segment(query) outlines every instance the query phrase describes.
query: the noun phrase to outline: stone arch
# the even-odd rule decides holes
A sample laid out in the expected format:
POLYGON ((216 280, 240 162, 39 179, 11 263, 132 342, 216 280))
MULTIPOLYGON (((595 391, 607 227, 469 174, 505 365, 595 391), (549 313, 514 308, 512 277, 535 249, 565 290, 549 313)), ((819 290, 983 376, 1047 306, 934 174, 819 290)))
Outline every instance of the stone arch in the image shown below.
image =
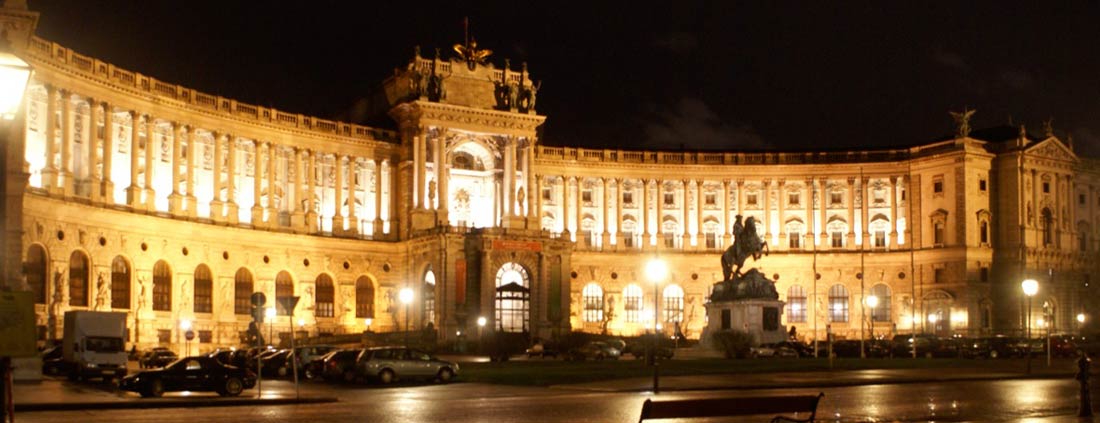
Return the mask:
MULTIPOLYGON (((286 270, 279 271, 274 279, 275 296, 275 300, 281 297, 289 297, 295 295, 295 281, 292 273, 286 270)), ((282 309, 282 307, 277 307, 278 315, 290 315, 292 311, 282 309)))
POLYGON ((509 261, 497 267, 495 274, 495 323, 497 329, 506 332, 528 332, 530 316, 530 289, 532 282, 532 275, 528 267, 517 261, 509 261))
POLYGON ((117 255, 112 259, 111 268, 111 308, 117 310, 129 310, 131 307, 131 300, 134 280, 133 275, 133 264, 128 258, 122 255, 117 255))
POLYGON ((373 278, 367 275, 360 275, 356 280, 355 287, 356 318, 373 319, 374 317, 375 309, 374 305, 375 301, 375 288, 376 284, 373 278))
POLYGON ((50 266, 48 250, 45 246, 39 243, 32 243, 27 247, 26 260, 24 263, 24 272, 29 289, 32 293, 33 299, 36 304, 46 304, 49 280, 50 266))
POLYGON ((153 271, 153 311, 171 311, 172 301, 172 285, 174 278, 173 270, 166 260, 161 259, 154 264, 153 271))
POLYGON ((331 318, 335 316, 336 283, 332 275, 326 272, 321 272, 315 279, 315 303, 314 310, 315 318, 331 318))
POLYGON ((82 249, 76 249, 70 254, 68 271, 69 293, 69 305, 79 307, 90 307, 92 294, 92 277, 93 269, 90 256, 82 249))

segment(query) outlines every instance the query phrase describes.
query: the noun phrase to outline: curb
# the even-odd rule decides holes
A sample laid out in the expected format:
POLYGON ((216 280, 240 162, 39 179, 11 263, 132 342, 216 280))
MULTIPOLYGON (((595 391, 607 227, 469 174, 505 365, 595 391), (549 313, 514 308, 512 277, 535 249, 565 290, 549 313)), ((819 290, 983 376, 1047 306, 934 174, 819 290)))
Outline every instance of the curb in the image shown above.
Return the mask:
POLYGON ((98 410, 131 409, 182 408, 269 405, 312 404, 339 402, 336 397, 304 397, 299 399, 291 398, 207 398, 197 399, 193 398, 181 399, 135 399, 131 401, 91 402, 39 403, 15 403, 14 410, 19 412, 98 410))
MULTIPOLYGON (((1064 374, 1023 374, 1015 376, 998 376, 988 377, 982 376, 939 378, 912 378, 883 379, 871 381, 861 380, 837 381, 803 382, 785 384, 781 385, 771 384, 751 384, 699 387, 679 387, 664 385, 660 386, 661 391, 676 391, 680 392, 697 391, 781 389, 798 388, 838 388, 858 386, 867 386, 891 384, 907 384, 932 383, 982 381, 1008 380, 1047 379, 1068 379, 1072 377, 1072 373, 1064 374)), ((548 388, 555 389, 600 392, 652 392, 652 387, 639 388, 588 387, 572 385, 553 385, 548 388)))

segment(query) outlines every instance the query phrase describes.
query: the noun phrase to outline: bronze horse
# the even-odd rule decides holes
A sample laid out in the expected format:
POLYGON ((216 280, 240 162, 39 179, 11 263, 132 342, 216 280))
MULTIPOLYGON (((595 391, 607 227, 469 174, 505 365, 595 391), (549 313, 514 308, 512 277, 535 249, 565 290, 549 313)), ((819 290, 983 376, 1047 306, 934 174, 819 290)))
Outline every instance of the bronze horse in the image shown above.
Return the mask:
POLYGON ((759 237, 756 231, 756 226, 754 217, 749 216, 746 220, 744 226, 735 225, 734 242, 731 246, 726 249, 721 258, 721 262, 724 280, 730 280, 734 276, 741 276, 741 270, 746 259, 750 256, 755 260, 758 260, 762 254, 767 254, 768 250, 767 243, 759 237))

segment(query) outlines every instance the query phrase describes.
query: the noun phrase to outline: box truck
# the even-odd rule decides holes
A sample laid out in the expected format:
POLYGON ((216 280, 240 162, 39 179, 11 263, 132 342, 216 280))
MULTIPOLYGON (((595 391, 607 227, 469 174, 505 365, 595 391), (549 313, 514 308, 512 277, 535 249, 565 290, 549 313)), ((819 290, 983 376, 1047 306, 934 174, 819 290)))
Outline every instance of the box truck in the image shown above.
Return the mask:
POLYGON ((128 355, 125 350, 126 324, 126 314, 118 312, 80 311, 66 311, 64 318, 63 357, 70 379, 77 380, 92 378, 102 378, 106 380, 126 376, 128 355))

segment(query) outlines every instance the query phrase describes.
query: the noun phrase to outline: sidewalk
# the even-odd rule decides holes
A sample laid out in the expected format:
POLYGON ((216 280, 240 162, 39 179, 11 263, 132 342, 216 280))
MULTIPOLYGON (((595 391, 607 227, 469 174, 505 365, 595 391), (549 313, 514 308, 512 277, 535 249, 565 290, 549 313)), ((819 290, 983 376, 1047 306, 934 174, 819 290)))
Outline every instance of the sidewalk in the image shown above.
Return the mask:
POLYGON ((68 383, 59 379, 45 378, 42 382, 13 383, 13 395, 16 412, 72 410, 125 409, 169 408, 178 407, 210 407, 252 405, 275 405, 301 403, 320 403, 337 402, 336 398, 329 397, 303 396, 296 400, 294 390, 269 389, 266 384, 262 398, 257 398, 255 389, 246 390, 240 397, 221 397, 214 393, 167 393, 163 398, 140 398, 137 394, 119 391, 115 391, 111 384, 84 384, 68 383))

